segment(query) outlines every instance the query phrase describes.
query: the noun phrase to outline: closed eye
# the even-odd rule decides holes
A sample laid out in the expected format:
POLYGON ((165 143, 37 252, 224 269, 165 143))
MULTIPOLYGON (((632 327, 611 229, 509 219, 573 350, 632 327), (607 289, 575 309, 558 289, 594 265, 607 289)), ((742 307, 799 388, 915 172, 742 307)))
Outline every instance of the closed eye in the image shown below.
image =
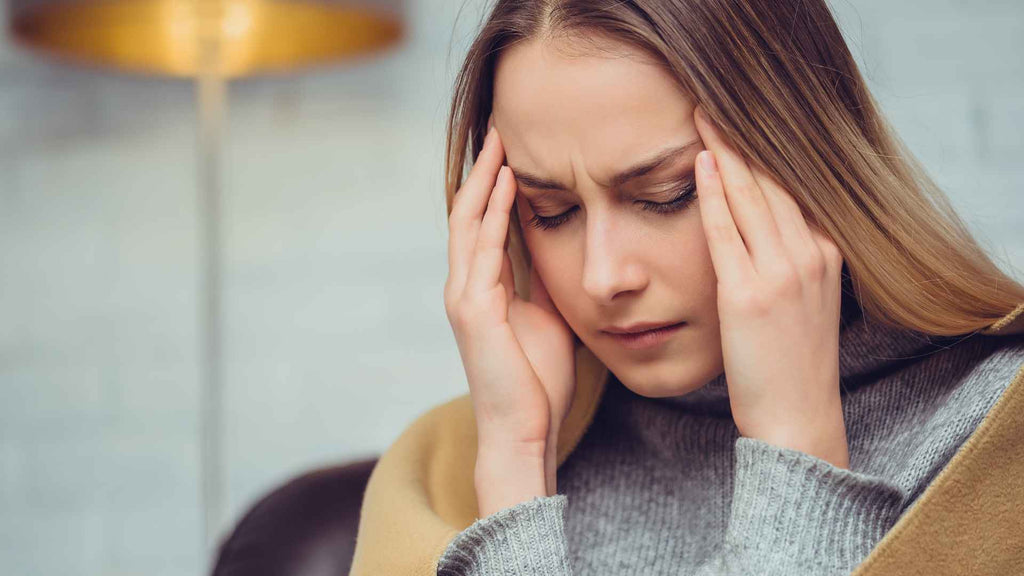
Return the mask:
MULTIPOLYGON (((696 197, 695 193, 696 187, 695 181, 691 180, 682 186, 676 196, 668 202, 637 201, 644 209, 661 214, 671 214, 682 210, 688 207, 696 197)), ((546 217, 535 214, 526 224, 535 228, 545 230, 551 230, 557 228, 570 219, 579 209, 579 205, 556 216, 546 217)))

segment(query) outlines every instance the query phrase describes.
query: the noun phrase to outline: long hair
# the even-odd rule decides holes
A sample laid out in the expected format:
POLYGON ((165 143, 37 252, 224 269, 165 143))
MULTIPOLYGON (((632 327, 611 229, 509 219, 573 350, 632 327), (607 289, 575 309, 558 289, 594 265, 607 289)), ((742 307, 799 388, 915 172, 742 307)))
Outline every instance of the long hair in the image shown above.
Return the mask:
MULTIPOLYGON (((523 40, 569 38, 583 44, 603 39, 623 43, 652 56, 674 76, 682 92, 702 107, 747 161, 771 175, 790 192, 808 220, 825 232, 840 249, 858 307, 865 317, 887 325, 944 337, 978 331, 1009 313, 1024 300, 1024 287, 997 267, 968 231, 947 198, 887 122, 869 91, 825 0, 497 0, 469 49, 456 80, 447 125, 445 189, 448 214, 465 173, 480 153, 492 107, 495 64, 503 49, 523 40)), ((528 300, 530 256, 524 244, 517 212, 513 210, 508 237, 517 293, 528 300)))

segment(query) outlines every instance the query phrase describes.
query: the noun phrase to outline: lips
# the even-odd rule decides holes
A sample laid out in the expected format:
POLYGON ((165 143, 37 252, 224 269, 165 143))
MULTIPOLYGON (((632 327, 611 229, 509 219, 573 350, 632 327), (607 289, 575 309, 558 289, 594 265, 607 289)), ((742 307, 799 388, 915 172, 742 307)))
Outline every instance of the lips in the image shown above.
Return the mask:
POLYGON ((615 342, 627 349, 634 350, 646 349, 650 350, 659 349, 678 333, 687 323, 679 322, 674 324, 659 323, 655 324, 642 324, 619 328, 614 327, 610 329, 641 329, 639 332, 622 332, 618 333, 606 331, 615 342), (647 325, 651 328, 644 329, 647 325))
POLYGON ((613 334, 635 334, 667 327, 682 323, 682 321, 670 321, 668 322, 643 322, 625 326, 611 326, 605 329, 605 332, 613 334))

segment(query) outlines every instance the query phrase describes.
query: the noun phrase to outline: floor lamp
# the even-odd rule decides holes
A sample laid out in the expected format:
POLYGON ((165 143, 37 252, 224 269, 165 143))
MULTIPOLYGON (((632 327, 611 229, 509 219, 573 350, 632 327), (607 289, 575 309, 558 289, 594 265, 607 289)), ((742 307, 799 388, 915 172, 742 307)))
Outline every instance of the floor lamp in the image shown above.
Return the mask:
POLYGON ((8 0, 7 26, 11 37, 18 43, 77 65, 108 67, 130 73, 178 77, 195 82, 199 118, 197 183, 202 253, 200 257, 202 342, 200 346, 201 370, 200 422, 203 528, 203 546, 209 558, 217 544, 216 539, 223 516, 224 477, 222 452, 223 426, 223 378, 221 344, 220 272, 221 138, 227 108, 226 89, 231 79, 249 75, 279 74, 353 58, 390 48, 405 37, 404 0, 8 0))

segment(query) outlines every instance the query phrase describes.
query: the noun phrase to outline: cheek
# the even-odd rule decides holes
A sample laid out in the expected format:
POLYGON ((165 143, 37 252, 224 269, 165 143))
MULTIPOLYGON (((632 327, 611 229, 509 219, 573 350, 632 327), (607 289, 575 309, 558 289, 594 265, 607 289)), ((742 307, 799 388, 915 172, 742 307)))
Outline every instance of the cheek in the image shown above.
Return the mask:
POLYGON ((531 229, 524 221, 522 227, 523 238, 529 252, 533 267, 540 276, 553 302, 571 324, 578 315, 572 306, 583 301, 573 296, 579 295, 579 289, 582 279, 582 268, 583 255, 570 243, 556 239, 551 235, 538 230, 531 229))
POLYGON ((676 290, 686 298, 695 308, 702 309, 710 302, 716 302, 717 279, 699 215, 693 211, 680 220, 678 227, 673 231, 671 245, 662 247, 665 253, 675 254, 669 272, 676 290))
POLYGON ((698 223, 689 230, 690 237, 688 240, 693 248, 692 253, 692 257, 694 261, 694 267, 700 270, 700 279, 703 284, 709 285, 713 288, 717 283, 717 278, 706 237, 702 226, 698 219, 698 223))
POLYGON ((692 222, 688 222, 684 232, 685 238, 685 245, 689 247, 688 253, 695 269, 699 269, 704 276, 710 275, 714 277, 713 263, 711 257, 706 237, 698 215, 692 222))
POLYGON ((717 278, 707 242, 702 226, 698 225, 694 227, 689 240, 693 248, 689 255, 690 263, 688 268, 691 281, 691 292, 695 307, 694 313, 703 314, 711 325, 717 325, 717 278))
POLYGON ((582 254, 576 252, 571 245, 545 237, 543 233, 524 231, 525 241, 530 251, 532 265, 539 273, 548 291, 556 303, 563 301, 571 302, 571 298, 559 298, 563 294, 578 293, 581 277, 580 267, 582 262, 582 254))

